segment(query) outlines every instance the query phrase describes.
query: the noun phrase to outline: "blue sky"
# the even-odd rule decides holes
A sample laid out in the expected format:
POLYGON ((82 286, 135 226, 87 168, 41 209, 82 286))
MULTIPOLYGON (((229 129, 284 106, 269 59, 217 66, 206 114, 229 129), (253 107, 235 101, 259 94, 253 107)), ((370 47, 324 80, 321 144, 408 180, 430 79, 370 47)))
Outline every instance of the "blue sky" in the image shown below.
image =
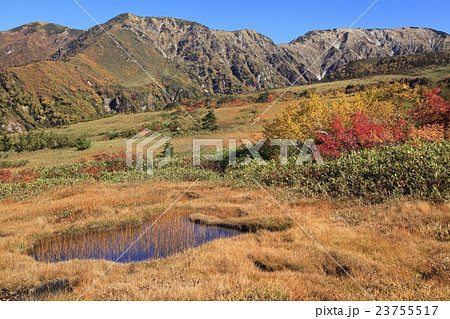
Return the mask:
MULTIPOLYGON (((100 24, 121 13, 129 12, 142 16, 170 16, 199 22, 213 29, 232 30, 247 28, 253 29, 270 37, 277 43, 286 43, 310 30, 340 28, 347 28, 375 0, 329 0, 247 1, 243 0, 219 1, 194 0, 186 1, 162 0, 135 0, 77 0, 100 24)), ((450 33, 450 0, 379 0, 353 27, 374 28, 393 28, 405 26, 428 27, 450 33)), ((76 28, 86 29, 94 25, 93 21, 71 0, 16 0, 14 1, 2 1, 0 16, 0 30, 6 30, 33 21, 43 21, 56 23, 76 28)))

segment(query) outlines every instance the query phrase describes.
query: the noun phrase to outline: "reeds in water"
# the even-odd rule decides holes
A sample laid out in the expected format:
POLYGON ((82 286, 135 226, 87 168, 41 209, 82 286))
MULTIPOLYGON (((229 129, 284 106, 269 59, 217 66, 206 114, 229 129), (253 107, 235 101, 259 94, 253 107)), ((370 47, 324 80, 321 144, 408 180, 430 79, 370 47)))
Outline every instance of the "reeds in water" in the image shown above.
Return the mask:
POLYGON ((99 232, 90 232, 83 234, 75 234, 55 236, 37 246, 34 252, 35 259, 39 261, 54 262, 75 259, 104 259, 122 262, 129 262, 163 258, 203 244, 217 238, 231 237, 239 235, 238 231, 194 224, 184 215, 175 213, 163 217, 151 226, 156 219, 149 221, 140 227, 118 229, 99 232))

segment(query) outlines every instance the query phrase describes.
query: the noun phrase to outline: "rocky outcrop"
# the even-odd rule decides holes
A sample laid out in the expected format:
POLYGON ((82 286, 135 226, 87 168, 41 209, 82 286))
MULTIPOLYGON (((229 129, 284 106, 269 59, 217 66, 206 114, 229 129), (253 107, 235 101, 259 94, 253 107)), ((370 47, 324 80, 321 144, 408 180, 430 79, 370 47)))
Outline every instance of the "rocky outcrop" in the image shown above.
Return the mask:
MULTIPOLYGON (((285 51, 277 45, 269 38, 253 30, 241 30, 232 32, 212 30, 205 26, 194 22, 171 18, 138 17, 130 14, 124 14, 113 19, 103 25, 104 29, 116 36, 125 33, 129 36, 136 37, 141 45, 149 46, 153 48, 167 60, 182 67, 189 76, 199 82, 204 92, 224 94, 278 87, 288 85, 291 80, 300 76, 301 66, 295 64, 285 51)), ((101 36, 102 29, 94 28, 72 43, 64 51, 52 56, 56 59, 68 59, 88 49, 95 41, 95 37, 101 36)))
POLYGON ((323 79, 327 74, 348 63, 355 60, 372 58, 377 57, 385 57, 425 52, 450 50, 450 38, 448 34, 430 29, 406 27, 398 29, 337 29, 321 31, 311 31, 287 44, 280 45, 291 53, 294 57, 306 65, 310 66, 308 72, 314 76, 317 80, 323 79))

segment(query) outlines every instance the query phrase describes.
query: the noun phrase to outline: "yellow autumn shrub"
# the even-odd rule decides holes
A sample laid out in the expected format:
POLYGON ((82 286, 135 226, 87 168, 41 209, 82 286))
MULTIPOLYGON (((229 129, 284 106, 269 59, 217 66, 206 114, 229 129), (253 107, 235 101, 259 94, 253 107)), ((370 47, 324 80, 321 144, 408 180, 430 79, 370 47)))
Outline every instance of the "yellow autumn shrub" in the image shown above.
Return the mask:
POLYGON ((417 89, 411 89, 407 85, 399 83, 394 83, 384 87, 376 88, 372 88, 366 91, 358 92, 351 95, 343 95, 335 101, 327 102, 323 98, 316 94, 312 94, 307 98, 301 100, 296 104, 291 104, 283 110, 282 114, 265 127, 265 136, 272 138, 295 138, 301 140, 308 138, 313 138, 321 131, 329 132, 333 118, 337 117, 341 119, 342 126, 347 128, 351 125, 353 115, 357 113, 362 113, 366 114, 367 118, 375 123, 387 126, 393 126, 397 124, 400 119, 406 119, 409 115, 411 107, 419 101, 420 95, 417 89))
POLYGON ((282 114, 271 123, 266 126, 264 132, 266 136, 273 138, 289 138, 301 140, 315 137, 317 132, 327 130, 331 122, 331 114, 329 110, 329 105, 321 98, 317 94, 312 94, 310 97, 303 99, 297 104, 291 103, 283 110, 282 114))

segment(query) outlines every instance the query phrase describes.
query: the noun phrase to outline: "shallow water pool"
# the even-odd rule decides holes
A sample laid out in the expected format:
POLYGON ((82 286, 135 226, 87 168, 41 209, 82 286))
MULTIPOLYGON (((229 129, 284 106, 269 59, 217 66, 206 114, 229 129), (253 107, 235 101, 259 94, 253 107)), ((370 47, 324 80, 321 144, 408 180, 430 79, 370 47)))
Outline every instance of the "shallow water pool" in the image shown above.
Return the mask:
POLYGON ((152 223, 146 223, 140 227, 89 233, 85 234, 63 235, 52 237, 35 248, 33 256, 38 262, 56 262, 74 259, 104 259, 127 263, 166 257, 206 243, 219 238, 226 238, 238 236, 242 233, 235 230, 194 224, 186 217, 174 217, 156 222, 146 233, 142 235, 152 223))

